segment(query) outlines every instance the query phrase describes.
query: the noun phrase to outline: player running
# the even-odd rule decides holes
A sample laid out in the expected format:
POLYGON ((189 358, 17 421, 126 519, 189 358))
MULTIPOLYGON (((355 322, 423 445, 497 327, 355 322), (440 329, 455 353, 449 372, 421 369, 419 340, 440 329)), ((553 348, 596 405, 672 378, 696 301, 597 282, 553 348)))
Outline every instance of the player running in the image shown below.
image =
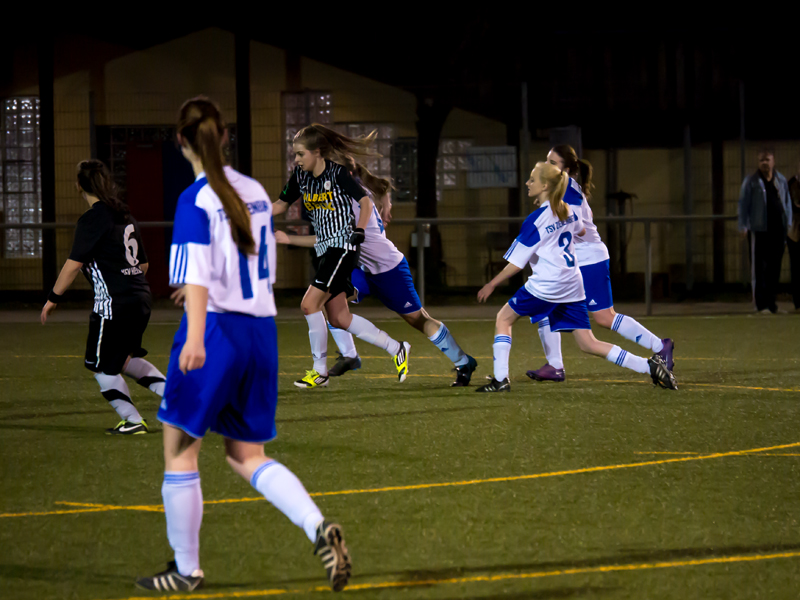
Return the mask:
POLYGON ((196 182, 184 191, 177 204, 170 260, 170 284, 185 287, 185 312, 173 343, 164 398, 158 416, 164 425, 165 474, 162 490, 169 542, 176 558, 164 572, 135 581, 140 588, 165 592, 194 590, 203 582, 204 574, 199 565, 199 535, 204 508, 197 462, 203 437, 209 428, 225 437, 226 458, 231 467, 308 535, 323 563, 334 592, 345 588, 351 573, 351 564, 340 526, 326 521, 298 478, 284 466, 264 454, 264 443, 276 437, 275 417, 278 387, 278 356, 274 293, 276 250, 272 229, 272 204, 260 183, 223 165, 222 152, 225 129, 218 108, 207 98, 197 97, 183 104, 177 129, 182 152, 194 169, 196 182))
POLYGON ((294 138, 293 149, 297 166, 273 208, 273 214, 281 214, 295 201, 302 198, 316 234, 315 251, 320 260, 316 275, 300 304, 309 326, 309 336, 314 365, 295 385, 302 388, 312 388, 328 385, 327 351, 328 333, 326 320, 322 311, 324 307, 331 325, 344 330, 386 351, 392 358, 398 374, 398 381, 403 382, 408 377, 409 342, 398 342, 364 318, 350 313, 346 298, 353 294, 351 274, 356 265, 358 248, 365 240, 365 232, 373 207, 373 201, 342 164, 351 157, 370 156, 376 153, 370 148, 376 134, 357 139, 350 138, 318 124, 313 124, 300 130, 294 138), (357 222, 353 208, 354 202, 360 205, 360 214, 357 222))
MULTIPOLYGON (((570 175, 570 182, 563 199, 580 216, 586 230, 584 235, 575 239, 575 253, 582 276, 588 309, 596 323, 621 335, 660 355, 664 360, 668 369, 672 372, 674 365, 673 355, 674 343, 670 338, 662 339, 656 336, 631 317, 616 313, 613 307, 609 263, 609 253, 593 222, 593 214, 587 198, 591 196, 592 182, 592 167, 588 161, 579 159, 574 149, 567 144, 554 146, 548 154, 547 161, 570 175), (582 187, 576 180, 579 176, 582 187)), ((538 381, 564 381, 565 373, 562 355, 560 334, 552 330, 550 321, 546 318, 538 322, 539 334, 548 362, 540 369, 527 371, 527 376, 538 381)))
POLYGON ((151 314, 151 292, 145 276, 148 264, 138 225, 124 202, 110 172, 100 160, 86 160, 78 164, 76 188, 90 207, 78 220, 72 249, 42 310, 41 321, 43 326, 81 270, 94 289, 94 306, 90 319, 84 366, 93 372, 103 396, 116 411, 122 420, 106 433, 116 435, 135 435, 148 433, 148 426, 132 402, 129 389, 121 372, 160 396, 164 393, 165 377, 157 368, 143 358, 148 352, 142 348, 142 338, 151 314))
MULTIPOLYGON (((457 387, 468 386, 473 372, 477 367, 477 361, 463 351, 445 324, 432 318, 424 309, 417 294, 406 258, 386 236, 384 222, 391 219, 391 201, 389 195, 392 186, 388 180, 376 177, 361 165, 350 159, 347 165, 356 180, 373 199, 373 206, 365 230, 365 239, 361 245, 357 268, 352 271, 351 280, 355 291, 351 301, 357 303, 372 294, 388 308, 398 314, 410 325, 421 332, 454 363, 457 378, 450 386, 457 387)), ((331 326, 330 330, 341 354, 329 372, 329 376, 339 376, 348 371, 360 368, 361 364, 352 336, 348 331, 331 326)), ((288 235, 282 232, 276 232, 277 242, 309 247, 315 244, 316 237, 288 235)), ((360 219, 361 211, 360 203, 352 202, 356 219, 360 219)))
POLYGON ((527 281, 498 313, 496 321, 496 334, 493 345, 494 373, 491 382, 475 390, 479 392, 510 392, 508 369, 512 326, 520 317, 527 316, 536 322, 548 317, 552 331, 572 331, 580 349, 587 353, 602 357, 618 365, 643 374, 650 374, 654 384, 670 389, 677 389, 676 381, 659 354, 647 359, 632 355, 616 346, 597 340, 591 332, 582 277, 574 253, 574 236, 585 235, 585 225, 579 215, 562 200, 570 181, 568 175, 551 163, 536 163, 527 184, 529 198, 538 199, 540 206, 523 223, 520 233, 504 257, 510 263, 478 293, 478 302, 485 302, 499 284, 518 273, 529 263, 533 272, 527 281))

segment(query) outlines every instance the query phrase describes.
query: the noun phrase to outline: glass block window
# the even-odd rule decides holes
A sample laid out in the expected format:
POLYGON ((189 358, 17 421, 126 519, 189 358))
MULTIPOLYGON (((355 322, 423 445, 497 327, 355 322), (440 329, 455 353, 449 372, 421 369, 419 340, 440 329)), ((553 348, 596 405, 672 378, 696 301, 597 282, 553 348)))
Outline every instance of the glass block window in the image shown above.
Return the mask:
MULTIPOLYGON (((333 123, 333 98, 331 92, 321 91, 306 91, 302 92, 283 92, 281 98, 283 133, 283 154, 285 169, 285 176, 287 181, 295 167, 293 150, 292 146, 294 137, 299 130, 313 123, 318 123, 330 127, 333 123)), ((288 208, 286 215, 286 220, 299 220, 302 214, 299 201, 288 208)), ((299 235, 305 235, 309 233, 308 227, 291 227, 291 231, 299 235)))
MULTIPOLYGON (((2 101, 2 131, 0 135, 0 220, 7 223, 42 223, 40 136, 40 116, 39 99, 35 97, 15 97, 2 101)), ((42 231, 34 229, 8 229, 2 240, 2 255, 7 258, 41 258, 42 231)))
POLYGON ((439 156, 437 160, 437 190, 458 187, 458 173, 468 171, 468 165, 467 156, 473 144, 471 140, 457 139, 443 139, 440 144, 439 152, 439 156))
POLYGON ((330 127, 338 132, 353 138, 365 136, 374 131, 378 132, 376 140, 372 147, 382 156, 376 157, 363 158, 359 160, 374 176, 390 179, 392 178, 392 146, 395 139, 395 128, 392 124, 369 123, 335 123, 330 127))

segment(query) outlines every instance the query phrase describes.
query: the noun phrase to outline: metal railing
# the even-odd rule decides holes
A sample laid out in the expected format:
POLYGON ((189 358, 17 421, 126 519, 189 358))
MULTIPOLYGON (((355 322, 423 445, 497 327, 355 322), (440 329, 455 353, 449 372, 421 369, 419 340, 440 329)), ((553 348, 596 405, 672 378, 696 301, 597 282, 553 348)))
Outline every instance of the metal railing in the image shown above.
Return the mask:
MULTIPOLYGON (((726 221, 733 221, 737 219, 737 215, 678 215, 674 216, 599 216, 594 218, 594 223, 642 223, 644 227, 645 265, 645 293, 646 315, 652 315, 652 247, 651 224, 656 223, 676 223, 726 221)), ((430 232, 430 225, 457 225, 474 224, 489 225, 521 223, 528 217, 505 217, 483 218, 479 217, 392 219, 392 225, 411 226, 415 227, 417 243, 416 248, 417 268, 415 276, 415 285, 423 307, 425 303, 425 235, 430 232)), ((0 230, 9 229, 69 229, 75 227, 75 223, 0 223, 0 230)), ((173 221, 138 222, 142 228, 164 228, 173 226, 173 221)), ((284 226, 307 226, 308 222, 297 220, 285 220, 277 223, 284 226)))

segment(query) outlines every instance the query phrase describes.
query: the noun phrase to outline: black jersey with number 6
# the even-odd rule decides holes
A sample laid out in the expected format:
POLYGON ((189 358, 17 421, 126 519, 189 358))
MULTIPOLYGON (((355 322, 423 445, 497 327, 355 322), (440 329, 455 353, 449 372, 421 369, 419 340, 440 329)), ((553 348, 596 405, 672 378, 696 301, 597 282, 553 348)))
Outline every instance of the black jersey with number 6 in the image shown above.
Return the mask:
POLYGON ((141 238, 138 225, 134 219, 117 213, 99 200, 79 218, 69 259, 83 263, 82 271, 93 287, 95 297, 94 312, 107 319, 113 319, 113 310, 115 306, 142 304, 150 308, 151 296, 149 285, 140 266, 148 261, 141 238))

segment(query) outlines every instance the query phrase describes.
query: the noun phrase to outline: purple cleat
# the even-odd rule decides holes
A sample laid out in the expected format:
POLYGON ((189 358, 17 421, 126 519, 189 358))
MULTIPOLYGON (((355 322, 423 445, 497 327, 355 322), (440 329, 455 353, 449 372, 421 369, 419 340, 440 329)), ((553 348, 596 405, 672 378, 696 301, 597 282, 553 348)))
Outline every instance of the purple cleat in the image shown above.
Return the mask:
POLYGON ((548 363, 539 369, 537 370, 530 370, 525 373, 530 378, 536 381, 546 381, 563 382, 565 379, 565 371, 563 368, 557 369, 548 363))
POLYGON ((674 342, 670 338, 662 339, 663 349, 656 354, 661 356, 664 360, 669 371, 673 371, 674 363, 673 355, 674 349, 674 342))

